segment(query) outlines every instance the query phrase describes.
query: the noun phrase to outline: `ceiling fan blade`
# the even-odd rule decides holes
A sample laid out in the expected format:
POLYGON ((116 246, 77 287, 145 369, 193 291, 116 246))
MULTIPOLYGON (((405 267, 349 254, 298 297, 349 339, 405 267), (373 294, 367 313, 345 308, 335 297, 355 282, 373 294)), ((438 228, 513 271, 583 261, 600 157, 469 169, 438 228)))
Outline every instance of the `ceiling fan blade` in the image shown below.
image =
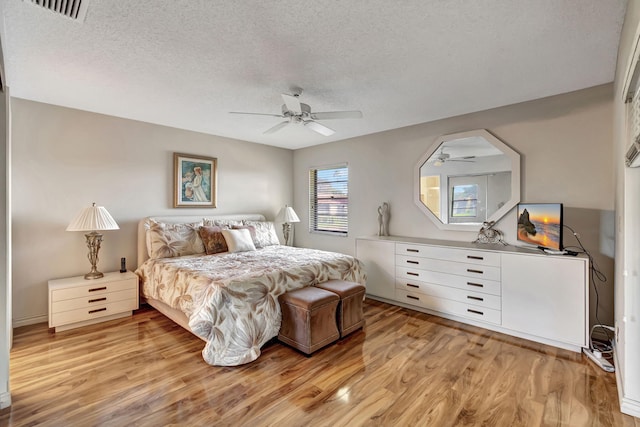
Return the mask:
POLYGON ((301 114, 302 113, 302 109, 301 104, 298 98, 298 97, 291 95, 286 94, 282 94, 282 99, 283 97, 284 102, 288 109, 290 111, 297 114, 301 114))
POLYGON ((305 120, 304 125, 310 129, 324 136, 329 136, 335 133, 335 131, 317 122, 313 121, 306 121, 305 120))
POLYGON ((270 134, 274 133, 278 131, 290 123, 288 120, 286 121, 284 121, 270 128, 263 132, 263 134, 270 134))
POLYGON ((333 112, 319 112, 311 113, 311 118, 315 120, 342 119, 358 119, 363 117, 362 111, 335 111, 333 112))
POLYGON ((284 118, 286 116, 274 114, 260 113, 240 112, 229 112, 229 114, 251 115, 267 116, 274 117, 284 118))

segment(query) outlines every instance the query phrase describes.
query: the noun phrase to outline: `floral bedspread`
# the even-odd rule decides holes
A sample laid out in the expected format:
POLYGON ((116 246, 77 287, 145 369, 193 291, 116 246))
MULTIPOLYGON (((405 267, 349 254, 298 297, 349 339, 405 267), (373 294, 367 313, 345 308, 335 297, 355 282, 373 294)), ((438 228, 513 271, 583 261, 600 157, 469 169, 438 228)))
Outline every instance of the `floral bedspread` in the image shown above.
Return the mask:
POLYGON ((255 251, 169 258, 149 259, 135 271, 141 277, 143 296, 159 300, 185 313, 189 319, 189 325, 193 332, 207 341, 202 353, 204 360, 211 365, 233 366, 251 362, 259 357, 261 346, 279 333, 281 314, 277 296, 288 291, 334 279, 341 279, 365 284, 366 277, 361 263, 351 256, 325 251, 273 245, 255 251))

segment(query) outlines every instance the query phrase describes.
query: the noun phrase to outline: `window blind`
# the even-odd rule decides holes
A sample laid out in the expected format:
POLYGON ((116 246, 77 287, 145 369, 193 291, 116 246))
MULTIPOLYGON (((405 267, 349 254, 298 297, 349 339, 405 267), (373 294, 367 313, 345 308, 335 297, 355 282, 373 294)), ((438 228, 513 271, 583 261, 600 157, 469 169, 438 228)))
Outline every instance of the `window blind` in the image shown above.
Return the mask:
POLYGON ((346 235, 348 231, 348 168, 346 164, 337 166, 310 169, 309 178, 309 194, 310 198, 309 227, 311 232, 325 232, 346 235))

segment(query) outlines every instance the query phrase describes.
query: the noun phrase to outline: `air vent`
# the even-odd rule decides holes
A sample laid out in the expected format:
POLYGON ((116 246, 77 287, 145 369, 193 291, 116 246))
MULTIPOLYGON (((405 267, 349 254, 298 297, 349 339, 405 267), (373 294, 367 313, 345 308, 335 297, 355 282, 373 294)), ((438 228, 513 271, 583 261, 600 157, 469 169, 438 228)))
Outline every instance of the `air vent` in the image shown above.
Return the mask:
POLYGON ((89 0, 23 0, 37 6, 47 9, 57 14, 60 14, 66 17, 80 22, 84 22, 86 16, 89 0))

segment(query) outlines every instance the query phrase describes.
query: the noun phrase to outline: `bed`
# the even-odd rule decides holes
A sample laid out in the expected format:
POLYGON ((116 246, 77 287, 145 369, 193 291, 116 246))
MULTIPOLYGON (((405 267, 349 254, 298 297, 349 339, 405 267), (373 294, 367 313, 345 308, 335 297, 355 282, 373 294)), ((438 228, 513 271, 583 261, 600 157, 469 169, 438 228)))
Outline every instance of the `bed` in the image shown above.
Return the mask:
POLYGON ((204 341, 203 358, 210 365, 233 366, 251 362, 259 357, 261 347, 278 334, 281 318, 277 297, 284 292, 334 279, 346 280, 365 284, 366 277, 361 263, 353 257, 338 253, 280 245, 272 222, 267 221, 261 214, 215 216, 168 216, 143 218, 138 225, 138 267, 136 271, 141 281, 141 294, 150 305, 204 341), (218 241, 214 246, 210 238, 214 233, 218 240, 222 234, 229 246, 221 248, 218 241), (255 247, 244 251, 243 244, 255 247))

